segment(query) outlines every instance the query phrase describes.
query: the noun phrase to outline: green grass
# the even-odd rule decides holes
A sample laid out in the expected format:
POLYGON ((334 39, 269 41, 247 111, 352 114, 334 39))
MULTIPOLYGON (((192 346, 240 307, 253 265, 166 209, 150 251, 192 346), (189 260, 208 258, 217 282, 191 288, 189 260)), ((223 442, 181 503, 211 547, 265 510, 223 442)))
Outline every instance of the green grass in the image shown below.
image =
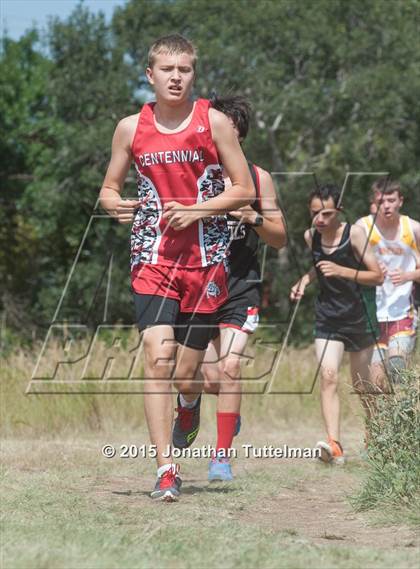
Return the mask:
POLYGON ((326 533, 321 523, 316 537, 299 524, 292 511, 282 511, 282 496, 297 496, 296 506, 302 506, 310 495, 311 484, 329 485, 338 480, 344 481, 349 475, 343 471, 324 470, 312 464, 296 463, 280 467, 272 461, 265 466, 254 460, 231 486, 209 486, 205 481, 206 465, 205 460, 183 465, 188 471, 182 501, 176 504, 155 503, 147 496, 153 481, 153 467, 150 461, 101 460, 98 450, 103 440, 91 438, 77 442, 41 441, 35 446, 30 442, 9 441, 4 444, 4 461, 1 499, 4 516, 2 530, 3 564, 4 569, 101 569, 229 567, 294 568, 319 567, 345 569, 364 567, 417 567, 418 551, 409 547, 395 549, 380 543, 368 546, 354 544, 350 533, 346 542, 333 529, 326 533))

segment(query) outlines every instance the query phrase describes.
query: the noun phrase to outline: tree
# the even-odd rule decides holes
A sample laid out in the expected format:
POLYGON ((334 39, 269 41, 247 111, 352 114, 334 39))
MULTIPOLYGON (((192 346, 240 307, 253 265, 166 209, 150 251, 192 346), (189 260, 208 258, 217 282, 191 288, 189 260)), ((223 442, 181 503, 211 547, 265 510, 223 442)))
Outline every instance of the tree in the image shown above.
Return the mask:
MULTIPOLYGON (((417 27, 419 12, 419 0, 401 3, 376 0, 372 2, 336 0, 264 1, 237 0, 228 4, 223 0, 215 0, 209 4, 205 0, 169 2, 158 0, 152 3, 145 1, 132 1, 116 12, 113 25, 120 42, 136 66, 143 86, 148 45, 159 36, 177 30, 193 40, 198 47, 199 61, 196 88, 198 95, 207 96, 215 89, 220 95, 235 92, 247 94, 254 107, 255 122, 245 145, 247 156, 270 171, 315 172, 318 182, 325 180, 343 183, 346 172, 369 172, 388 171, 404 183, 411 215, 420 217, 419 171, 415 161, 419 151, 419 110, 415 96, 420 86, 420 55, 417 27)), ((309 223, 306 204, 308 194, 316 182, 312 177, 277 177, 280 196, 288 219, 289 241, 288 279, 284 279, 285 267, 280 271, 278 256, 271 255, 268 265, 272 287, 273 304, 277 302, 278 308, 269 310, 271 316, 286 319, 289 312, 287 290, 298 275, 297 261, 305 250, 303 234, 309 223)), ((344 201, 347 219, 353 221, 367 211, 368 191, 373 177, 359 176, 349 180, 344 201)), ((309 318, 302 310, 296 327, 302 329, 309 318)), ((306 338, 310 333, 310 326, 306 326, 306 338)))
POLYGON ((2 158, 0 170, 1 189, 0 228, 0 272, 4 277, 1 284, 0 302, 7 307, 10 322, 19 327, 25 326, 27 322, 25 315, 29 305, 29 298, 25 297, 28 291, 28 279, 37 247, 37 241, 34 231, 22 202, 25 189, 33 179, 33 165, 39 148, 34 129, 41 116, 45 113, 48 105, 45 95, 45 89, 50 68, 50 62, 37 51, 38 35, 36 31, 31 31, 17 42, 5 38, 2 43, 0 70, 0 151, 2 158))
MULTIPOLYGON (((393 2, 352 0, 284 1, 218 0, 208 3, 203 0, 133 0, 116 9, 111 25, 79 5, 67 20, 52 20, 46 35, 40 38, 47 47, 43 56, 39 51, 38 36, 34 31, 17 43, 6 39, 3 46, 1 88, 2 166, 3 203, 0 262, 8 277, 2 288, 11 299, 28 298, 27 315, 45 325, 50 322, 96 202, 109 157, 112 133, 119 118, 137 112, 141 101, 150 93, 144 73, 148 48, 157 37, 177 30, 194 41, 200 52, 195 94, 208 97, 214 89, 220 95, 236 92, 247 94, 254 107, 254 121, 244 149, 250 159, 270 171, 315 172, 316 176, 277 176, 278 191, 288 219, 289 245, 286 256, 268 255, 267 273, 273 299, 267 312, 270 318, 286 319, 289 313, 288 288, 310 262, 302 239, 308 225, 307 196, 317 180, 342 182, 347 171, 369 172, 388 171, 402 182, 411 216, 420 218, 420 175, 416 160, 420 153, 420 112, 416 96, 420 88, 420 54, 416 24, 419 14, 419 1, 393 2)), ((114 243, 115 298, 119 302, 111 316, 132 322, 128 282, 128 228, 96 222, 82 250, 59 317, 100 321, 110 242, 114 243)), ((361 176, 350 179, 343 202, 350 222, 367 211, 367 193, 373 177, 361 176)), ((300 338, 309 338, 311 323, 302 310, 296 319, 300 338)), ((135 193, 132 174, 125 195, 135 193)))

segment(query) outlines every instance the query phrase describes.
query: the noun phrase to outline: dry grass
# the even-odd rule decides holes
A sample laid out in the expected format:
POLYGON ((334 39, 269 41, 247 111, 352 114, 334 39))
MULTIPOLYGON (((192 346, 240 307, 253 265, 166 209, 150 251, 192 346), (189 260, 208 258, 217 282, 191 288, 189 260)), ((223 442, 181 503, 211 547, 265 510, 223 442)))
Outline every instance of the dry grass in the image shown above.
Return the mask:
MULTIPOLYGON (((87 380, 81 383, 76 381, 82 376, 86 360, 59 366, 54 382, 50 380, 30 382, 39 354, 39 349, 31 352, 18 349, 10 353, 2 362, 1 399, 1 427, 4 435, 30 437, 44 435, 51 436, 91 431, 111 431, 117 428, 136 428, 144 426, 142 381, 112 380, 112 377, 127 377, 127 361, 130 357, 129 347, 127 343, 127 358, 119 352, 111 367, 106 363, 113 351, 103 342, 96 348, 94 360, 89 364, 89 376, 101 378, 107 368, 104 380, 87 380), (44 394, 49 390, 56 394, 44 394), (100 393, 93 395, 92 390, 100 393)), ((316 364, 313 348, 287 350, 275 375, 269 375, 273 360, 272 351, 267 356, 265 346, 251 348, 244 366, 244 383, 243 414, 249 422, 264 420, 269 425, 289 423, 296 424, 297 417, 300 424, 315 419, 321 423, 318 382, 315 382, 316 364), (271 381, 271 392, 262 394, 267 381, 271 381), (261 377, 258 381, 250 378, 261 377)), ((347 363, 341 373, 342 415, 344 419, 361 421, 361 410, 358 399, 352 392, 347 363)), ((58 360, 63 359, 62 345, 54 342, 43 356, 42 369, 37 375, 52 376, 58 360)), ((203 406, 204 420, 209 420, 214 412, 215 397, 207 396, 203 406)), ((141 377, 141 357, 137 365, 137 375, 141 377)), ((79 350, 82 356, 87 350, 86 346, 79 350)), ((77 354, 72 354, 73 359, 77 359, 77 354)))

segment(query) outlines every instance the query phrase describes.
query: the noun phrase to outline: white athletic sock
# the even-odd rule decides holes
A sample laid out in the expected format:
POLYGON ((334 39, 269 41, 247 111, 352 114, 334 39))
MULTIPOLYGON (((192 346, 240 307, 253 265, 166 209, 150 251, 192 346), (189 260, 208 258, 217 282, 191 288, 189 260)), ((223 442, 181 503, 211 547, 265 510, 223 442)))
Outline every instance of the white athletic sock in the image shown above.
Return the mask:
POLYGON ((180 402, 181 406, 185 408, 192 409, 196 404, 199 397, 198 395, 192 402, 188 402, 184 397, 183 394, 180 394, 180 402))
POLYGON ((171 468, 175 466, 172 464, 165 464, 157 469, 157 476, 160 477, 167 471, 171 469, 171 468))

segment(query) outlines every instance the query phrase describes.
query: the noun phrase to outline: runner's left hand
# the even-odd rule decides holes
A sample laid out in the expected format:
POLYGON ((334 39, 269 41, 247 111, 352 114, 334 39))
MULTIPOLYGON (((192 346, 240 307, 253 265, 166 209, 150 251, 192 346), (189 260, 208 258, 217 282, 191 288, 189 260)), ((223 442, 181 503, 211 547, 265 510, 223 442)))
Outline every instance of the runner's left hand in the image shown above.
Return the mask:
POLYGON ((317 266, 321 271, 323 275, 324 276, 328 278, 331 277, 342 277, 343 270, 342 272, 343 267, 342 266, 337 264, 330 261, 321 261, 317 263, 317 266))
POLYGON ((388 272, 388 275, 393 285, 396 286, 404 284, 407 280, 406 278, 406 274, 399 269, 395 269, 393 270, 388 272))
POLYGON ((230 215, 241 221, 241 223, 247 223, 253 225, 255 221, 258 214, 251 206, 245 206, 237 210, 231 211, 230 210, 229 215, 230 215))
POLYGON ((190 225, 202 217, 199 212, 191 206, 186 206, 174 201, 165 203, 164 208, 163 219, 167 220, 169 226, 171 226, 174 230, 179 231, 185 229, 190 225))

